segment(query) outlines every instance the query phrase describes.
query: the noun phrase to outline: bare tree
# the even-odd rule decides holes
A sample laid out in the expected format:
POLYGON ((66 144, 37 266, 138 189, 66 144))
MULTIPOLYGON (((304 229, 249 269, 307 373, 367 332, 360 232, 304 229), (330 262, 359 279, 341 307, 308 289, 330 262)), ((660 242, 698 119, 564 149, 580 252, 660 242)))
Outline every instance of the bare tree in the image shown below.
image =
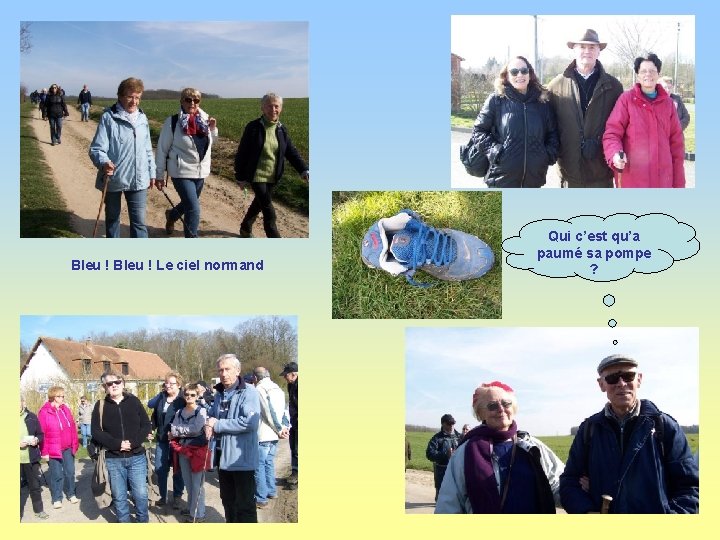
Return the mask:
POLYGON ((32 47, 30 27, 32 23, 24 21, 20 23, 20 53, 29 53, 32 47))
POLYGON ((619 19, 614 27, 610 31, 611 38, 608 47, 617 57, 621 62, 631 70, 635 59, 640 56, 653 51, 661 39, 660 30, 647 19, 630 19, 626 21, 619 19))

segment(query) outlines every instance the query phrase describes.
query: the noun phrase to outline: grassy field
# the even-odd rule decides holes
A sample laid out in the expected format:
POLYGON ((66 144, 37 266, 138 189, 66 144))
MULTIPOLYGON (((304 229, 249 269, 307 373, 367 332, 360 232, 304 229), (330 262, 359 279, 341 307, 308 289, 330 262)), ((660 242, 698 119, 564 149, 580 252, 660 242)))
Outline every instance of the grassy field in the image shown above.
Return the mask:
MULTIPOLYGON (((686 152, 695 152, 695 103, 685 103, 686 107, 690 115, 690 122, 688 126, 684 131, 685 139, 685 146, 686 152)), ((459 115, 451 115, 451 127, 472 128, 477 115, 466 113, 459 115)))
POLYGON ((417 318, 494 319, 501 317, 501 230, 501 194, 497 192, 388 192, 334 192, 332 214, 333 235, 332 276, 332 318, 417 318), (442 282, 421 271, 416 274, 416 280, 435 285, 425 289, 411 286, 402 276, 393 276, 382 270, 366 268, 360 257, 361 241, 367 230, 378 219, 394 215, 403 208, 409 208, 419 213, 428 224, 438 228, 448 227, 474 234, 483 240, 492 248, 497 260, 494 268, 480 279, 458 282, 442 282))
MULTIPOLYGON (((425 456, 425 452, 428 442, 435 432, 408 432, 406 434, 411 446, 412 459, 408 464, 407 468, 412 469, 432 471, 432 463, 425 456)), ((542 436, 538 438, 553 450, 554 453, 564 462, 566 462, 573 439, 573 436, 542 436)), ((699 445, 699 434, 688 434, 686 435, 693 453, 697 452, 699 445)))
MULTIPOLYGON (((207 113, 217 119, 221 143, 213 147, 211 173, 234 182, 234 156, 245 125, 260 116, 260 100, 255 98, 237 98, 235 99, 207 99, 202 101, 201 106, 207 113)), ((309 166, 309 98, 285 98, 283 102, 281 121, 286 127, 294 144, 309 166)), ((306 214, 308 210, 308 188, 293 167, 286 163, 284 176, 275 192, 275 198, 306 214)), ((179 111, 179 101, 175 99, 143 100, 140 106, 150 120, 152 141, 155 146, 164 120, 179 111)), ((116 100, 99 99, 94 102, 91 112, 91 118, 98 122, 105 107, 112 105, 116 100)))
POLYGON ((43 157, 42 152, 30 126, 31 111, 37 106, 27 102, 21 104, 20 115, 20 236, 24 238, 79 237, 71 230, 70 221, 70 215, 60 194, 52 180, 52 176, 43 157))

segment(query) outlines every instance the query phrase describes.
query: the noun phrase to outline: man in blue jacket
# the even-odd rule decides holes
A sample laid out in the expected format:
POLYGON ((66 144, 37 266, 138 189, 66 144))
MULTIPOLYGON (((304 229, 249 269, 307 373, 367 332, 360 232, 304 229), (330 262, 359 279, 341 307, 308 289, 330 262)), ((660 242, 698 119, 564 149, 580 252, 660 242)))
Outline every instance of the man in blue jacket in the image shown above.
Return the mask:
POLYGON ((426 458, 433 463, 435 494, 435 500, 437 501, 440 488, 451 456, 458 447, 462 437, 461 434, 454 429, 455 419, 449 414, 444 414, 441 418, 441 430, 435 434, 433 436, 428 443, 426 450, 426 458))
POLYGON ((586 419, 580 426, 573 442, 564 471, 560 478, 560 494, 563 507, 569 513, 596 513, 601 510, 603 495, 612 497, 608 513, 697 513, 699 509, 699 483, 698 468, 686 438, 678 423, 670 416, 660 411, 651 401, 638 399, 637 393, 642 381, 637 361, 625 355, 616 354, 603 358, 598 367, 598 383, 601 390, 607 394, 608 402, 602 411, 586 419))
POLYGON ((218 472, 220 495, 227 523, 257 523, 257 511, 255 499, 255 472, 259 459, 258 429, 261 412, 259 394, 253 386, 244 382, 240 376, 241 366, 239 359, 233 354, 224 354, 216 362, 220 383, 214 387, 218 392, 210 409, 205 429, 209 441, 212 436, 216 439, 215 462, 219 467, 218 472))

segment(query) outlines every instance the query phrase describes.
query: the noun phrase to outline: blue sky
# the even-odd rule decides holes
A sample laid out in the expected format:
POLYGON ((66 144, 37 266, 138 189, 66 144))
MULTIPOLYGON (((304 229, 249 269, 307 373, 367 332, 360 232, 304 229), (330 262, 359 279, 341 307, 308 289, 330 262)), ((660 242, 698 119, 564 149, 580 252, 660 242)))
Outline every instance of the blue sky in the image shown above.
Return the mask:
POLYGON ((518 427, 537 435, 565 435, 584 418, 599 411, 607 400, 596 383, 596 368, 601 359, 610 354, 621 353, 635 357, 644 376, 638 396, 649 399, 684 425, 699 424, 698 328, 617 328, 407 328, 406 333, 406 423, 439 428, 440 417, 445 413, 452 413, 460 429, 463 423, 477 424, 472 415, 471 399, 474 389, 482 383, 500 380, 514 388, 519 404, 518 427))
MULTIPOLYGON (((547 57, 566 55, 569 63, 573 58, 572 52, 567 46, 567 42, 579 38, 588 27, 596 30, 601 41, 609 44, 601 53, 600 60, 613 62, 616 58, 613 53, 613 37, 618 30, 618 22, 641 29, 651 39, 661 36, 653 46, 653 51, 662 58, 667 54, 674 54, 678 40, 677 23, 681 24, 679 38, 679 55, 682 60, 695 60, 695 17, 691 15, 622 16, 608 15, 543 15, 538 17, 538 53, 547 57)), ((478 68, 484 65, 489 57, 493 56, 502 64, 508 56, 523 55, 533 62, 534 52, 534 17, 529 15, 454 15, 451 19, 451 51, 466 59, 461 65, 465 68, 478 68)))
MULTIPOLYGON (((255 316, 213 316, 152 315, 148 316, 20 316, 20 341, 26 347, 31 347, 39 336, 43 336, 63 339, 69 336, 75 340, 82 340, 92 333, 106 332, 110 334, 121 331, 132 331, 145 329, 151 332, 169 329, 186 330, 200 333, 220 329, 231 331, 240 323, 256 318, 255 316)), ((297 331, 297 319, 293 317, 281 317, 289 323, 297 331)))
POLYGON ((33 22, 30 26, 32 49, 20 58, 21 67, 20 80, 30 91, 58 83, 71 95, 77 95, 85 83, 95 96, 115 97, 119 81, 131 76, 143 79, 146 90, 160 88, 178 90, 189 86, 224 97, 259 97, 270 90, 285 97, 308 97, 308 22, 185 22, 181 21, 121 22, 64 22, 33 22))

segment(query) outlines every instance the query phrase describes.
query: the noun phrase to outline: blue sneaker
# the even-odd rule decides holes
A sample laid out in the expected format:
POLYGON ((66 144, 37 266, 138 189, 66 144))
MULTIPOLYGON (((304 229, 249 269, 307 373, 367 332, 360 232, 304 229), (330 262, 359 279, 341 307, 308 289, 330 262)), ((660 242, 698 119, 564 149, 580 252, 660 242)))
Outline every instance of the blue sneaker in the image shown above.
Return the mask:
POLYGON ((426 287, 430 285, 416 282, 413 278, 416 271, 420 269, 439 279, 447 281, 460 281, 479 278, 490 270, 494 263, 494 255, 489 246, 481 240, 473 235, 452 229, 437 229, 428 225, 412 210, 404 209, 394 216, 381 219, 370 227, 363 240, 361 250, 362 261, 369 267, 382 269, 394 275, 404 275, 411 285, 426 287))

